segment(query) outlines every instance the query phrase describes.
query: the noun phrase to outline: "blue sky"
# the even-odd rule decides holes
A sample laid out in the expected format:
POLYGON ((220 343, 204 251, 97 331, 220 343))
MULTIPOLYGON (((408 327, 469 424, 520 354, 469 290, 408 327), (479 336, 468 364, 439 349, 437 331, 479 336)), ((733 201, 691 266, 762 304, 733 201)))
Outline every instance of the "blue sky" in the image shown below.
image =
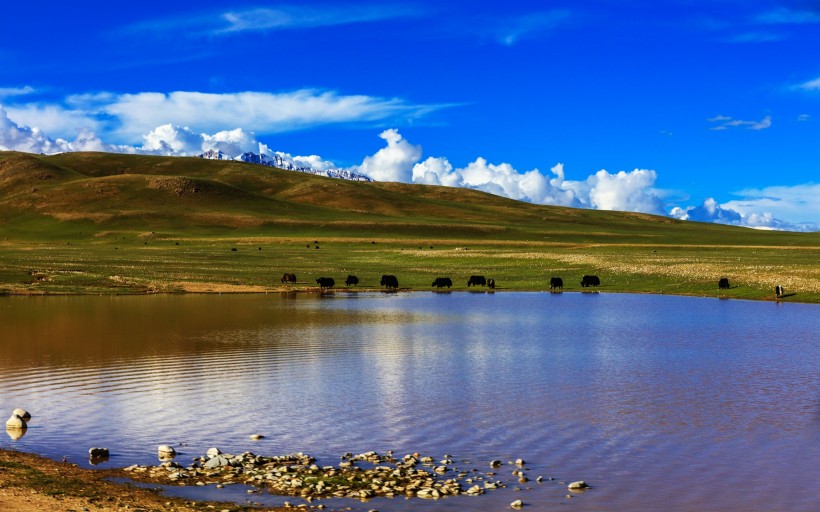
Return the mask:
POLYGON ((592 208, 629 210, 758 227, 820 230, 820 1, 594 1, 481 3, 473 2, 219 2, 202 0, 166 2, 46 2, 4 4, 0 47, 0 147, 39 152, 93 149, 185 155, 208 149, 281 151, 298 163, 363 171, 378 179, 470 187, 533 202, 592 208))

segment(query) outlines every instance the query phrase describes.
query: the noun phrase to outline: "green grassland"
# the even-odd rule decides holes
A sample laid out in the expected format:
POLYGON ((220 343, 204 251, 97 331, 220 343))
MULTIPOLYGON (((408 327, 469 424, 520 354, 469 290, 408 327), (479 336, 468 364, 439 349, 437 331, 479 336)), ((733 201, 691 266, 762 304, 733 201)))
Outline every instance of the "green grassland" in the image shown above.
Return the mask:
POLYGON ((581 291, 580 277, 587 273, 601 276, 600 292, 658 293, 774 300, 774 285, 784 285, 789 301, 820 302, 820 233, 774 232, 675 220, 657 216, 533 205, 471 190, 407 184, 350 182, 248 164, 198 159, 86 153, 45 156, 0 151, 0 294, 254 292, 316 289, 316 277, 335 277, 338 287, 349 273, 361 279, 358 289, 375 289, 382 274, 396 274, 402 288, 426 291, 437 276, 452 277, 455 290, 467 290, 466 279, 473 273, 495 278, 499 290, 546 291, 551 276, 562 276, 566 291, 581 291), (284 272, 296 273, 299 283, 284 286, 278 280, 284 272), (732 289, 719 291, 716 283, 721 276, 731 279, 732 289))

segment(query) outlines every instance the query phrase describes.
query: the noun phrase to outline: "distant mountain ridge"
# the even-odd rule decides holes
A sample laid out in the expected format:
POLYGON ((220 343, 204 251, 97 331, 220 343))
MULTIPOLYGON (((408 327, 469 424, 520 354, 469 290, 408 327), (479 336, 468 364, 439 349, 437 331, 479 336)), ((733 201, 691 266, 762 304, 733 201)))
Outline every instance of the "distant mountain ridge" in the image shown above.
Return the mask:
POLYGON ((315 169, 310 167, 297 165, 296 163, 276 153, 272 156, 265 154, 258 154, 251 152, 246 152, 238 156, 233 157, 219 150, 209 150, 197 156, 200 158, 212 160, 221 160, 238 161, 304 173, 352 181, 356 181, 373 182, 373 179, 365 175, 356 173, 342 169, 315 169))

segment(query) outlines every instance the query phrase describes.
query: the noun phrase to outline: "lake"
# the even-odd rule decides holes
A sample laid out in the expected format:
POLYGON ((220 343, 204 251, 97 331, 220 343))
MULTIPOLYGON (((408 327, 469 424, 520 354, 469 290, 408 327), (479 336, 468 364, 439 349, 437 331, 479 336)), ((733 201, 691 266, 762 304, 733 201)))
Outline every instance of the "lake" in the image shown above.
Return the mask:
MULTIPOLYGON (((215 445, 225 452, 273 455, 301 451, 317 457, 320 464, 337 464, 342 453, 370 451, 451 456, 467 466, 488 469, 489 460, 525 458, 531 482, 477 496, 433 500, 380 498, 369 503, 326 501, 360 510, 504 510, 516 498, 537 509, 557 509, 564 505, 587 511, 773 511, 816 511, 820 472, 820 306, 648 295, 577 293, 334 293, 326 294, 0 297, 0 412, 5 415, 20 406, 34 415, 25 436, 15 441, 4 435, 0 447, 39 453, 87 466, 90 446, 107 446, 113 455, 103 468, 155 463, 158 444, 176 444, 183 464, 215 445), (585 479, 593 488, 568 499, 566 482, 585 479), (267 436, 259 442, 248 439, 253 432, 267 436)), ((245 500, 244 491, 185 489, 212 498, 245 500)), ((271 504, 300 500, 258 495, 253 500, 271 504)))

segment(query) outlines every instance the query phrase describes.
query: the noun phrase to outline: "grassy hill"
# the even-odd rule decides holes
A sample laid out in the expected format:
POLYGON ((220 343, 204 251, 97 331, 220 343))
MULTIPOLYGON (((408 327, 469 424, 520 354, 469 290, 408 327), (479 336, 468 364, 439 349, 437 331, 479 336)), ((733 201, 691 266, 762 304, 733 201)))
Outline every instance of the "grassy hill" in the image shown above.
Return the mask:
POLYGON ((396 274, 403 288, 428 289, 435 276, 452 276, 456 289, 465 289, 468 275, 480 274, 495 278, 501 290, 544 290, 552 275, 563 276, 568 291, 578 290, 582 274, 599 274, 603 290, 758 298, 772 298, 775 284, 783 284, 793 300, 820 302, 820 233, 770 232, 703 223, 683 222, 660 216, 533 205, 465 189, 393 183, 361 183, 319 177, 250 164, 199 159, 88 153, 73 153, 45 156, 0 151, 0 290, 9 293, 134 293, 190 291, 269 291, 281 288, 278 278, 285 272, 296 272, 300 282, 295 288, 315 287, 315 277, 330 276, 341 282, 347 274, 358 274, 364 287, 377 287, 380 274, 396 274), (718 293, 716 280, 725 276, 731 279, 734 288, 718 293))

